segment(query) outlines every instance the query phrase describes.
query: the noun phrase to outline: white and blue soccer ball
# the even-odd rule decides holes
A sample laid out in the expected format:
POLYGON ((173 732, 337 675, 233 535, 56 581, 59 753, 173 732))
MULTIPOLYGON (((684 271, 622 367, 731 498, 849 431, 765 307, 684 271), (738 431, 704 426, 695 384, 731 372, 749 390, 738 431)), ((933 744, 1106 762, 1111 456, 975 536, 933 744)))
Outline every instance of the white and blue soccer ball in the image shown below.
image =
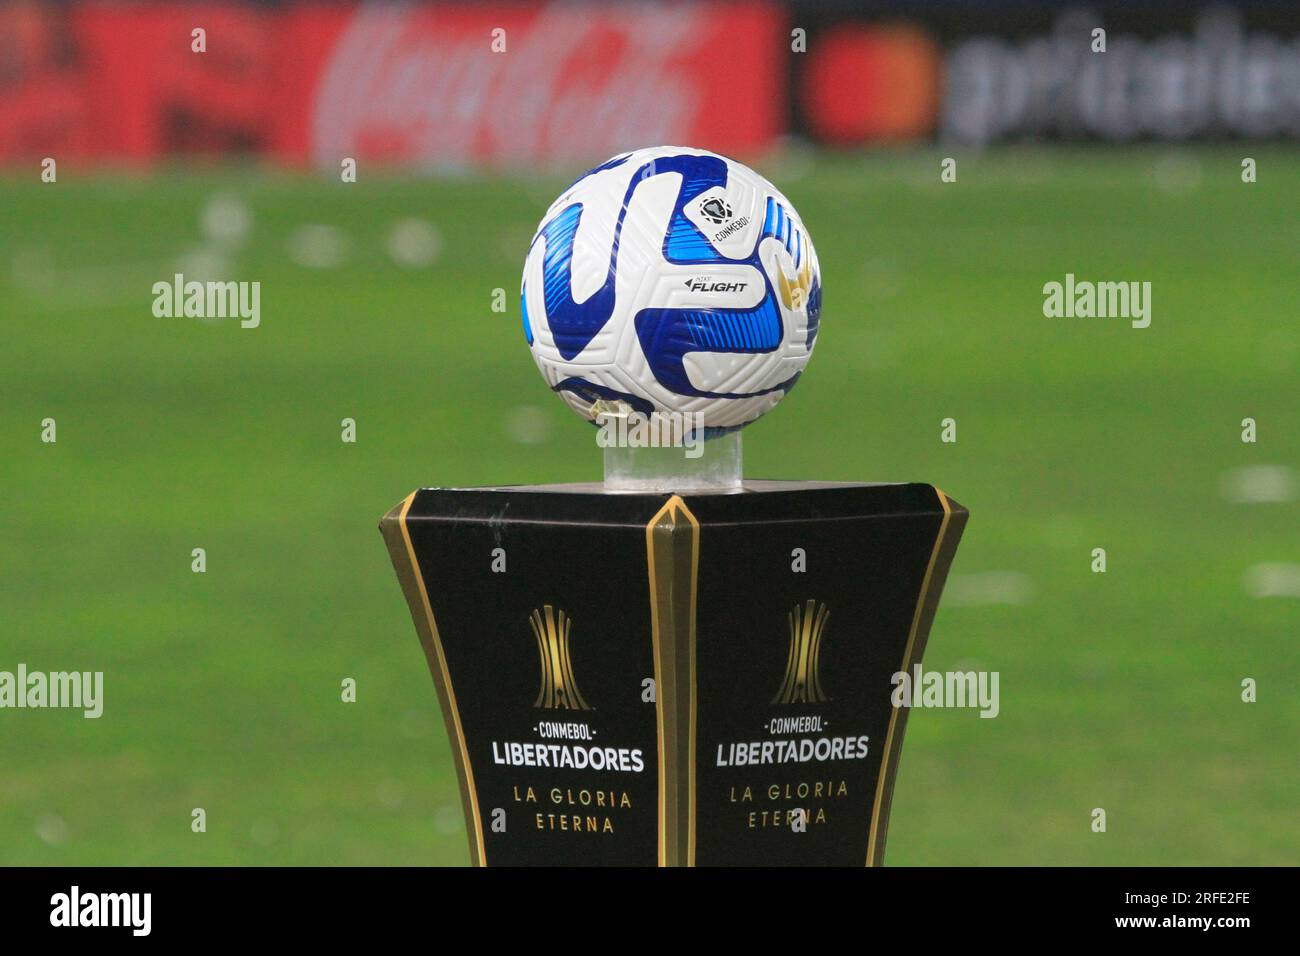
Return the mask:
POLYGON ((731 430, 750 423, 775 406, 799 378, 816 344, 821 306, 821 284, 817 257, 808 233, 789 200, 764 178, 736 161, 699 149, 658 146, 616 156, 576 180, 549 208, 533 238, 524 269, 521 291, 523 331, 545 380, 578 414, 591 419, 611 402, 622 401, 639 413, 701 413, 708 432, 731 430))

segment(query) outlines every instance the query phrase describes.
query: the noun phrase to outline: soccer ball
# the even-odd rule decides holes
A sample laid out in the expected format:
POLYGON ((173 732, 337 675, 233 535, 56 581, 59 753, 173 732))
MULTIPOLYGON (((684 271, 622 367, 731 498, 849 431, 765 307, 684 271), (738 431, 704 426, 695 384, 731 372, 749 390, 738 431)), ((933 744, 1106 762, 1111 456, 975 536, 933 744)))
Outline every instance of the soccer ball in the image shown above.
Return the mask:
POLYGON ((818 261, 806 228, 790 202, 765 179, 742 164, 705 150, 660 146, 619 155, 594 168, 572 184, 548 210, 531 242, 521 287, 523 329, 534 358, 549 386, 576 412, 589 420, 618 400, 640 414, 693 413, 711 434, 743 427, 771 409, 794 386, 812 353, 819 326, 821 288, 818 261))

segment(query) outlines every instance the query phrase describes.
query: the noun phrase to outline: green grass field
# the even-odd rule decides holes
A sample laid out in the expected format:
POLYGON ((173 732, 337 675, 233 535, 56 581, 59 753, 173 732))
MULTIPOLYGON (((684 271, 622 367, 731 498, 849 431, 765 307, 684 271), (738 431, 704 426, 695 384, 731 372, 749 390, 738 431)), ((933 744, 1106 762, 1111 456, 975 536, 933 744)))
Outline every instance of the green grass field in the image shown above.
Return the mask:
MULTIPOLYGON (((140 178, 85 175, 64 165, 54 186, 27 174, 0 179, 0 488, 0 670, 104 670, 104 717, 54 710, 0 710, 0 864, 462 864, 468 860, 450 753, 416 635, 375 526, 379 516, 416 486, 589 480, 600 475, 594 435, 546 391, 521 338, 517 296, 521 263, 537 219, 568 179, 335 182, 230 168, 140 178), (261 328, 153 317, 151 284, 204 260, 262 285, 261 328), (426 268, 399 266, 384 248, 393 224, 410 216, 435 224, 442 250, 426 268), (223 194, 253 215, 245 237, 204 238, 202 211, 223 194), (336 226, 332 267, 308 268, 290 254, 304 225, 336 226), (357 703, 339 701, 344 677, 358 681, 357 703), (357 420, 357 443, 340 441, 341 419, 357 420), (190 572, 194 547, 207 549, 207 573, 190 572), (206 809, 207 833, 191 833, 192 808, 206 809), (41 443, 44 418, 57 419, 57 444, 41 443), (496 287, 506 289, 507 313, 491 311, 496 287)), ((1260 181, 1240 182, 1240 151, 1006 151, 960 159, 957 183, 939 184, 939 155, 907 154, 758 163, 798 206, 818 246, 827 303, 816 353, 798 390, 745 434, 750 477, 933 481, 972 514, 925 664, 1001 671, 1001 716, 983 721, 971 711, 922 711, 909 721, 886 860, 889 864, 1300 864, 1300 653, 1300 503, 1300 318, 1297 314, 1300 176, 1294 151, 1251 149, 1260 181), (1041 288, 1069 272, 1088 279, 1152 282, 1153 325, 1136 331, 1123 319, 1045 319, 1041 288), (1238 503, 1223 491, 1251 466, 1272 466, 1273 502, 1238 503), (1271 573, 1277 596, 1258 596, 1249 583, 1271 573), (957 444, 939 442, 943 418, 958 420, 957 444), (1107 549, 1107 573, 1090 572, 1092 548, 1107 549), (1240 441, 1244 417, 1258 420, 1258 443, 1240 441), (1090 831, 1092 808, 1107 810, 1108 832, 1090 831), (1258 703, 1239 700, 1245 677, 1258 681, 1258 703)))

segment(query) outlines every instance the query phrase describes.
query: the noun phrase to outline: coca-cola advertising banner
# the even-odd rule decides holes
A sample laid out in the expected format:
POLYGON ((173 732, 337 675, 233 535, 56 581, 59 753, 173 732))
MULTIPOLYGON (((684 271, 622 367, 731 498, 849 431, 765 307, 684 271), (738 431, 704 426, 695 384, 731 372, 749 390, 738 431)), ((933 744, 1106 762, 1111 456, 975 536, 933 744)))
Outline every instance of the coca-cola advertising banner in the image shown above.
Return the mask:
POLYGON ((686 142, 726 152, 749 152, 769 144, 784 119, 783 20, 774 7, 753 4, 591 5, 555 3, 534 7, 407 7, 384 5, 332 11, 301 7, 290 12, 286 34, 294 38, 295 61, 278 92, 286 98, 274 148, 281 154, 329 166, 345 155, 423 167, 518 166, 600 159, 640 144, 686 142))
POLYGON ((288 4, 271 8, 244 4, 89 3, 72 5, 0 7, 0 61, 17 67, 0 72, 0 160, 64 152, 144 163, 172 153, 271 153, 284 162, 336 167, 345 158, 430 170, 488 167, 570 166, 648 143, 682 142, 742 155, 763 148, 781 132, 785 118, 785 14, 768 3, 630 4, 556 2, 531 5, 288 4))

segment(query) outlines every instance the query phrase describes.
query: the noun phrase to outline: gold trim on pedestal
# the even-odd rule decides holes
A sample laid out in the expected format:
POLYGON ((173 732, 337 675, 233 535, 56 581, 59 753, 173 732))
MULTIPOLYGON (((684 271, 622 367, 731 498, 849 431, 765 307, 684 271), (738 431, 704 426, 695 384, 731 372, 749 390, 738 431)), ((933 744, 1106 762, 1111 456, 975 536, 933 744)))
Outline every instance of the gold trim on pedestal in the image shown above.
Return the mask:
MULTIPOLYGON (((892 707, 883 749, 875 797, 873 802, 866 860, 866 866, 880 866, 883 859, 884 840, 887 829, 888 803, 892 797, 891 769, 896 772, 898 753, 902 745, 901 729, 897 726, 901 707, 892 707), (896 729, 899 737, 895 742, 896 729)), ((899 671, 907 674, 912 667, 918 633, 922 625, 927 598, 933 582, 936 568, 950 523, 952 508, 946 495, 941 490, 934 488, 943 511, 943 516, 921 585, 901 665, 899 671)))
POLYGON ((442 643, 407 525, 407 516, 417 492, 413 492, 401 504, 386 516, 384 522, 385 536, 427 658, 453 746, 452 750, 467 820, 471 823, 468 832, 471 866, 486 866, 482 823, 475 788, 473 774, 454 690, 448 669, 442 643), (387 535, 389 519, 394 519, 399 530, 410 571, 401 564, 396 541, 387 535))
POLYGON ((660 866, 693 866, 695 861, 696 721, 696 601, 699 559, 700 524, 679 496, 673 495, 647 525, 646 533, 658 738, 658 862, 660 866), (684 769, 685 787, 680 779, 684 769))

